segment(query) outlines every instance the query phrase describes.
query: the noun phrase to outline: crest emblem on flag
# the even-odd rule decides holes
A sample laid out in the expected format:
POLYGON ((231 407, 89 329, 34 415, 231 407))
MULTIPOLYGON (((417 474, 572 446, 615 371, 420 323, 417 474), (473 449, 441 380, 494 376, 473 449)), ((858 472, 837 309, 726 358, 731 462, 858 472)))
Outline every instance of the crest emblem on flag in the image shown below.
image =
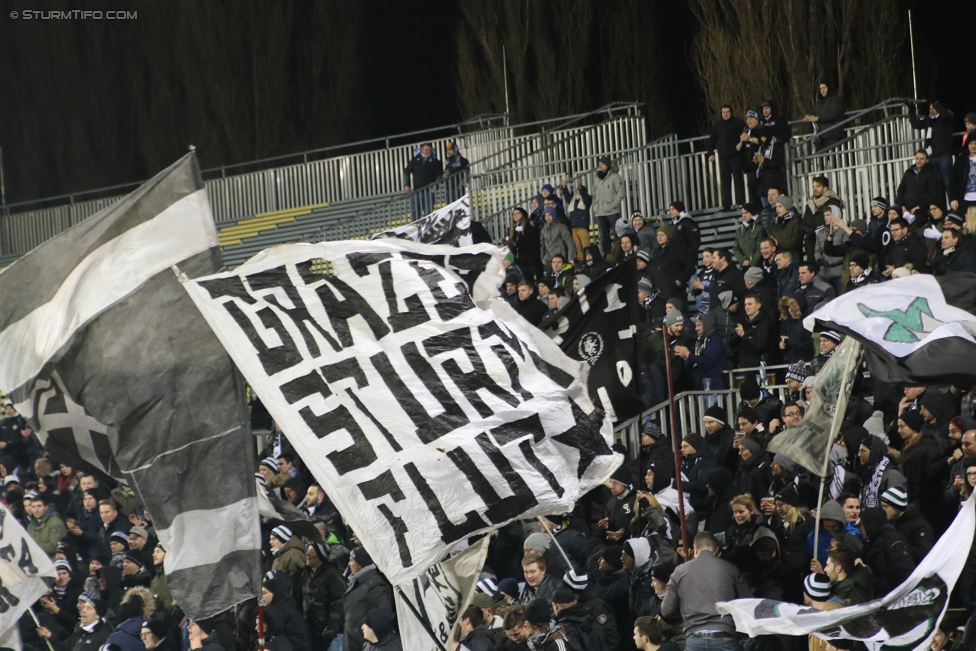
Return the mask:
POLYGON ((592 366, 601 355, 604 349, 604 342, 602 337, 596 332, 587 332, 580 340, 578 347, 579 355, 592 366))
POLYGON ((897 343, 916 343, 945 323, 933 317, 932 311, 926 298, 918 297, 911 302, 905 310, 894 309, 882 311, 876 310, 862 303, 858 303, 858 309, 867 318, 879 317, 888 319, 892 321, 882 340, 897 343))

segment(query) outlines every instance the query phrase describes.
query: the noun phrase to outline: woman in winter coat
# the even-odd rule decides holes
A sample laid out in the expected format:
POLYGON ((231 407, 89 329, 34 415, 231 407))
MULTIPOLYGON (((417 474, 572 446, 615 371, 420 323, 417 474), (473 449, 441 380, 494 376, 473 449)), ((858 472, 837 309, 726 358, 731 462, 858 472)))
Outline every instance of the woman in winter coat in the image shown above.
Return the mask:
POLYGON ((688 266, 688 258, 687 253, 680 241, 674 238, 674 228, 670 226, 662 226, 657 231, 656 237, 658 246, 651 254, 651 266, 659 269, 667 280, 667 289, 666 293, 669 297, 677 292, 682 293, 695 269, 688 266))
POLYGON ((520 268, 525 279, 533 281, 542 276, 540 256, 540 236, 538 228, 531 223, 527 213, 522 207, 515 207, 512 212, 509 232, 504 242, 514 254, 516 265, 520 268))
POLYGON ((835 126, 844 119, 845 107, 843 98, 834 91, 826 82, 820 82, 818 89, 818 97, 814 105, 812 113, 804 116, 803 120, 815 124, 817 129, 818 139, 817 150, 823 149, 837 142, 845 136, 843 130, 835 126))
POLYGON ((725 541, 722 553, 722 557, 734 563, 742 569, 750 559, 751 544, 761 528, 761 514, 758 513, 752 496, 748 494, 741 494, 731 500, 733 523, 724 534, 725 541))
POLYGON ((780 340, 779 347, 782 352, 783 364, 791 364, 799 362, 809 362, 815 357, 811 335, 804 329, 802 321, 802 313, 798 302, 793 297, 782 297, 778 304, 780 324, 780 340))
POLYGON ((576 256, 575 245, 571 234, 566 225, 556 220, 556 209, 550 206, 545 208, 544 213, 546 223, 542 228, 540 239, 540 248, 543 267, 548 268, 553 257, 557 254, 562 255, 564 260, 573 260, 576 256))
POLYGON ((887 454, 887 447, 883 440, 876 436, 871 436, 859 444, 858 456, 860 463, 860 470, 861 488, 859 497, 862 509, 875 507, 880 505, 880 495, 889 488, 896 486, 904 489, 907 485, 907 480, 901 472, 891 467, 887 454))
POLYGON ((780 543, 784 561, 794 576, 801 577, 809 572, 810 560, 806 552, 806 540, 809 533, 813 530, 815 519, 799 509, 799 498, 795 490, 791 487, 782 491, 775 496, 775 508, 770 524, 770 528, 776 535, 780 543))

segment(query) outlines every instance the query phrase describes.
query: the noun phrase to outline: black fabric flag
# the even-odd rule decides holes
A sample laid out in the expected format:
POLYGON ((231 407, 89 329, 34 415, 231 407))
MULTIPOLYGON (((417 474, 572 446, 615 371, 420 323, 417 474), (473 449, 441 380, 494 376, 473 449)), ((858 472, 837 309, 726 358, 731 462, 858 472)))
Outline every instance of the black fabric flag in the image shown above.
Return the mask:
POLYGON ((638 415, 644 408, 639 391, 640 371, 636 333, 641 310, 637 297, 637 284, 640 279, 635 258, 608 271, 586 286, 561 309, 548 333, 568 357, 590 364, 587 388, 590 399, 609 414, 613 422, 621 422, 638 415))
POLYGON ((872 375, 887 383, 934 383, 955 382, 967 384, 976 380, 976 301, 976 273, 954 273, 938 277, 920 274, 856 289, 833 300, 805 319, 804 326, 811 331, 834 330, 851 336, 864 343, 867 362, 872 375))
POLYGON ((121 200, 41 245, 0 274, 0 341, 5 352, 0 365, 0 384, 58 460, 74 467, 94 469, 123 480, 137 491, 167 552, 165 568, 170 589, 184 611, 194 619, 211 616, 256 595, 260 585, 260 535, 254 474, 254 451, 245 404, 245 383, 217 339, 195 308, 171 268, 176 265, 191 275, 205 275, 222 267, 209 201, 192 152, 121 200))

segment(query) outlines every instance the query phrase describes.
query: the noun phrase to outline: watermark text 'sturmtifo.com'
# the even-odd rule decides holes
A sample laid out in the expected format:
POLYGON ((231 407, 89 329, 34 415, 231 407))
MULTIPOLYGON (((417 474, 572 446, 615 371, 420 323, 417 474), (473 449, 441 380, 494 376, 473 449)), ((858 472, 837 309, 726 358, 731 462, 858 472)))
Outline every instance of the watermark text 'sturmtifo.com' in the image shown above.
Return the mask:
POLYGON ((82 10, 78 9, 68 10, 41 10, 26 9, 22 10, 9 12, 9 18, 17 20, 45 20, 54 21, 77 20, 138 20, 138 14, 137 10, 82 10))

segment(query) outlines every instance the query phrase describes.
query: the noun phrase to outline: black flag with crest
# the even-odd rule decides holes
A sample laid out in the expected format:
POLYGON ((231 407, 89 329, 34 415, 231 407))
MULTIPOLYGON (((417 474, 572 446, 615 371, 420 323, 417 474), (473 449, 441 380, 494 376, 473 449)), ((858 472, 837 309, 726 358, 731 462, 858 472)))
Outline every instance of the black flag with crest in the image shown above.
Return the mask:
POLYGON ((600 276, 585 287, 563 307, 547 332, 568 356, 576 360, 585 361, 590 365, 587 388, 590 399, 609 414, 613 422, 621 422, 638 415, 644 408, 640 395, 640 367, 636 339, 637 325, 640 319, 640 307, 637 297, 637 284, 640 278, 635 257, 600 276))

